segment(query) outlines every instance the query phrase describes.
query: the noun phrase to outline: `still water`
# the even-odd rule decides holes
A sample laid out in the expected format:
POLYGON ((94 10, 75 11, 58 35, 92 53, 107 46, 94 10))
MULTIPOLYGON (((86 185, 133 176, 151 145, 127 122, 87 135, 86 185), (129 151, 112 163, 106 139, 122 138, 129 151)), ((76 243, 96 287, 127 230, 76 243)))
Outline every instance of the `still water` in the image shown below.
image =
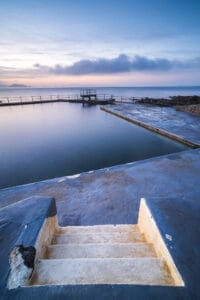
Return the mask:
MULTIPOLYGON (((171 96, 182 95, 200 95, 200 86, 192 86, 188 87, 188 86, 184 87, 184 86, 179 87, 173 86, 175 87, 97 87, 96 89, 98 94, 106 94, 113 95, 116 97, 152 97, 156 98, 163 97, 167 98, 171 96)), ((53 95, 68 96, 73 95, 75 96, 80 95, 80 88, 6 88, 0 87, 0 97, 33 96, 40 96, 53 95)))
POLYGON ((187 149, 184 145, 175 142, 118 118, 100 110, 98 106, 82 106, 81 104, 61 103, 53 103, 49 104, 42 104, 12 107, 0 107, 0 188, 33 182, 37 181, 66 175, 70 175, 82 172, 115 165, 144 159, 187 149))

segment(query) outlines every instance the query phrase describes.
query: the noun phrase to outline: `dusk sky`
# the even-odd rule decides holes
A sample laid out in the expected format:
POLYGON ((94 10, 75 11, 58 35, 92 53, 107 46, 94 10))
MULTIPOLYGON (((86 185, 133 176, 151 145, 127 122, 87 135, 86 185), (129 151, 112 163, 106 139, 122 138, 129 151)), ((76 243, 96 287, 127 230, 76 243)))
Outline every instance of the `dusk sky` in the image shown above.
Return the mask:
POLYGON ((200 0, 189 1, 181 0, 111 0, 107 1, 73 0, 0 0, 0 84, 20 83, 36 86, 140 86, 200 85, 200 0))

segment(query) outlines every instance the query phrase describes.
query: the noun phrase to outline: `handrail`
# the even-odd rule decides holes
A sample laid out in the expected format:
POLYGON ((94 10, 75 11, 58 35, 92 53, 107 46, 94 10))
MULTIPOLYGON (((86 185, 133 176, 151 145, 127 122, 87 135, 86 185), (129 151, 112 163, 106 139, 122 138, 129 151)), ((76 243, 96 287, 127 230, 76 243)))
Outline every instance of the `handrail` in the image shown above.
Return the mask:
MULTIPOLYGON (((59 101, 63 100, 72 101, 76 101, 82 100, 82 99, 81 95, 75 94, 68 95, 60 94, 55 94, 53 95, 46 95, 20 96, 0 96, 0 104, 4 104, 9 103, 7 104, 14 103, 25 103, 48 101, 48 102, 53 101, 59 101)), ((120 96, 114 96, 114 95, 99 93, 101 94, 97 94, 96 100, 107 100, 114 99, 118 103, 133 103, 140 99, 139 98, 120 96)))

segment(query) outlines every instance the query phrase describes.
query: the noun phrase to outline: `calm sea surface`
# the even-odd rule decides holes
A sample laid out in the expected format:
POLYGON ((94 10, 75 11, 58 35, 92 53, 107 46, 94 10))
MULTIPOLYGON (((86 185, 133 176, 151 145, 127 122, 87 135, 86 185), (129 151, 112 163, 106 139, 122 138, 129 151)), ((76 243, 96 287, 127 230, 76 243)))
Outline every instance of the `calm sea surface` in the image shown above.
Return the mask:
POLYGON ((181 151, 187 149, 187 147, 151 132, 106 113, 100 110, 98 106, 82 106, 81 104, 61 103, 52 103, 48 104, 43 104, 20 106, 0 107, 0 187, 2 188, 66 175, 70 175, 82 172, 115 165, 144 159, 160 155, 181 151))
MULTIPOLYGON (((117 88, 116 87, 102 88, 97 88, 98 93, 108 94, 116 96, 131 97, 168 97, 176 95, 200 95, 200 86, 198 87, 134 87, 126 88, 121 87, 117 88)), ((14 96, 35 96, 40 95, 38 96, 53 95, 80 95, 80 88, 0 88, 0 97, 7 96, 7 97, 14 96)))

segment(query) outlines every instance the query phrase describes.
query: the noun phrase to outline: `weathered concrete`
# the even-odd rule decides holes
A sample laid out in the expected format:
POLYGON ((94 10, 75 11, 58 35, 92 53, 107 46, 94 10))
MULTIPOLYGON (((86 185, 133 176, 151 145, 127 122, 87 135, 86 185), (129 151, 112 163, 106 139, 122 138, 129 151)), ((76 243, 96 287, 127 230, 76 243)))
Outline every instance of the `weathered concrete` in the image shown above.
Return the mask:
MULTIPOLYGON (((184 286, 185 284, 182 277, 177 268, 169 251, 166 246, 165 241, 161 234, 158 226, 147 203, 146 199, 142 198, 140 204, 140 208, 139 212, 138 225, 140 231, 144 236, 145 240, 149 243, 154 245, 155 253, 156 251, 157 256, 164 259, 172 277, 175 283, 175 285, 180 286, 184 286)), ((166 236, 170 239, 172 239, 173 238, 169 235, 166 236)))
POLYGON ((200 145, 200 118, 189 114, 184 112, 176 111, 176 109, 167 107, 161 107, 149 105, 133 104, 125 104, 121 105, 117 105, 111 106, 106 107, 111 111, 115 112, 123 116, 146 124, 148 129, 148 125, 153 127, 157 129, 163 130, 169 133, 179 137, 184 140, 187 140, 195 145, 200 145))
POLYGON ((118 258, 125 257, 123 258, 140 257, 156 257, 155 251, 154 251, 152 246, 147 243, 112 243, 100 244, 72 244, 68 245, 64 244, 60 245, 50 245, 48 248, 48 254, 47 258, 51 259, 68 258, 118 258))
POLYGON ((169 285, 184 286, 184 283, 174 264, 172 259, 164 243, 144 198, 140 205, 140 215, 138 225, 98 225, 87 227, 85 231, 83 226, 77 227, 75 231, 71 226, 58 229, 59 237, 56 233, 53 242, 55 245, 49 245, 49 255, 45 257, 45 261, 40 259, 36 264, 35 272, 32 282, 33 285, 62 284, 98 284, 102 283, 111 284, 138 284, 143 285, 147 284, 156 285, 169 285))
POLYGON ((164 198, 170 195, 177 198, 194 202, 199 201, 200 187, 199 183, 200 179, 200 150, 196 149, 151 159, 139 162, 132 163, 107 169, 98 170, 92 173, 91 172, 83 173, 81 175, 65 177, 49 180, 32 184, 4 189, 0 191, 0 206, 2 207, 34 195, 42 195, 54 197, 57 203, 58 216, 60 225, 64 226, 69 225, 86 225, 109 224, 126 224, 137 223, 139 204, 140 198, 145 197, 145 198, 154 197, 164 198))
POLYGON ((83 233, 63 234, 55 235, 55 238, 53 242, 55 244, 71 244, 76 243, 74 244, 90 243, 94 244, 101 243, 115 243, 144 242, 144 239, 142 235, 138 232, 128 232, 124 231, 122 232, 118 232, 104 233, 106 232, 100 233, 89 233, 81 234, 83 233))
POLYGON ((100 225, 86 226, 74 226, 58 227, 58 228, 56 233, 61 234, 84 233, 99 233, 104 232, 106 231, 107 233, 120 232, 125 232, 123 231, 130 232, 138 232, 138 226, 137 224, 131 225, 133 224, 126 224, 120 225, 122 224, 118 224, 116 225, 104 225, 98 226, 100 225))
POLYGON ((8 278, 8 284, 9 288, 15 288, 21 284, 27 282, 34 268, 34 261, 37 254, 35 250, 35 244, 36 244, 44 222, 48 218, 50 218, 56 215, 55 201, 51 198, 47 197, 32 197, 32 198, 23 200, 1 209, 0 212, 0 238, 1 242, 0 257, 0 294, 2 295, 6 292, 7 280, 8 278), (11 266, 11 272, 9 271, 11 266))
POLYGON ((181 275, 185 284, 185 293, 186 299, 199 299, 200 291, 199 281, 200 271, 199 267, 200 263, 200 242, 199 238, 200 230, 199 232, 200 216, 200 204, 199 200, 193 201, 192 193, 197 192, 193 190, 188 198, 184 199, 173 197, 148 199, 148 205, 152 213, 152 215, 158 227, 162 237, 173 259, 173 260, 181 275))
POLYGON ((153 126, 138 120, 131 117, 128 117, 113 110, 108 109, 101 107, 101 111, 102 110, 116 116, 129 122, 141 126, 139 127, 144 127, 144 128, 166 137, 182 143, 192 148, 199 148, 200 146, 200 145, 190 141, 182 137, 168 131, 153 126))
POLYGON ((94 258, 86 259, 82 258, 80 259, 60 259, 40 260, 37 266, 37 276, 33 279, 33 284, 38 285, 44 285, 85 284, 135 284, 135 285, 143 283, 145 285, 173 285, 173 281, 166 269, 164 260, 155 258, 94 258))

